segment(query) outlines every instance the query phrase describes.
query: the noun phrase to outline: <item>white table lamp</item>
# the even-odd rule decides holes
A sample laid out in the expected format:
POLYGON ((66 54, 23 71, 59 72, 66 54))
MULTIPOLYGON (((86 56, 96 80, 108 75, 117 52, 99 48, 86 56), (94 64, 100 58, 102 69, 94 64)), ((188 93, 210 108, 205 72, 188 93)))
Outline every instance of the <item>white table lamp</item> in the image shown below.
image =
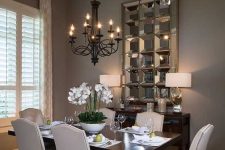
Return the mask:
POLYGON ((100 83, 108 86, 109 87, 119 87, 121 84, 121 75, 100 75, 100 83))
POLYGON ((166 76, 166 81, 165 86, 167 87, 171 87, 171 94, 172 102, 174 106, 173 108, 174 112, 181 112, 182 110, 181 104, 182 100, 182 93, 180 89, 179 88, 191 87, 191 74, 189 73, 167 73, 166 76))

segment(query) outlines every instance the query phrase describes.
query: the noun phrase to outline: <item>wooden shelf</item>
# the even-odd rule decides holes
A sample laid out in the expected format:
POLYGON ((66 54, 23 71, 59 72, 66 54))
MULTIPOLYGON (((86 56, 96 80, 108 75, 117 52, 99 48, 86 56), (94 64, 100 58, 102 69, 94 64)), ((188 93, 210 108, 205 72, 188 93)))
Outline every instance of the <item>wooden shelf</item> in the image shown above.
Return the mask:
POLYGON ((161 49, 157 49, 156 52, 157 53, 161 55, 169 55, 170 53, 170 49, 164 48, 159 48, 161 49))
POLYGON ((148 83, 144 82, 145 83, 140 83, 140 87, 141 86, 145 88, 148 87, 152 87, 156 84, 152 83, 148 83))

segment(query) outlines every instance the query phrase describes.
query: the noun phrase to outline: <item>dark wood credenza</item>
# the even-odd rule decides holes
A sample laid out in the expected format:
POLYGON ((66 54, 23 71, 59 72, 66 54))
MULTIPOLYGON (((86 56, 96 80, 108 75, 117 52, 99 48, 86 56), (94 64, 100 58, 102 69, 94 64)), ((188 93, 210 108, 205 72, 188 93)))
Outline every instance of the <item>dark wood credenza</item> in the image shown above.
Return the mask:
MULTIPOLYGON (((160 114, 164 115, 164 120, 163 131, 168 132, 172 132, 181 133, 182 135, 182 139, 179 143, 179 144, 174 147, 174 149, 184 150, 188 150, 189 149, 190 139, 190 114, 188 113, 176 113, 169 112, 165 113, 160 113, 160 114)), ((131 126, 135 124, 136 114, 139 113, 143 112, 143 110, 131 110, 119 109, 109 108, 111 109, 115 111, 116 111, 116 115, 120 114, 124 114, 127 118, 125 122, 123 123, 123 127, 127 127, 131 126)))

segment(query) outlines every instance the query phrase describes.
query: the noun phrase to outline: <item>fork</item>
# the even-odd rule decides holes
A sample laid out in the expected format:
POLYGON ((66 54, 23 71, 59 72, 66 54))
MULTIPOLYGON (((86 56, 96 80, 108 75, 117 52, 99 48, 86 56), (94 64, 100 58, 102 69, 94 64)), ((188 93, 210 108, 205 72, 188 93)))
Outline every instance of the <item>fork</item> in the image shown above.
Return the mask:
POLYGON ((99 146, 101 147, 105 147, 112 144, 112 142, 110 141, 109 141, 104 144, 99 146))

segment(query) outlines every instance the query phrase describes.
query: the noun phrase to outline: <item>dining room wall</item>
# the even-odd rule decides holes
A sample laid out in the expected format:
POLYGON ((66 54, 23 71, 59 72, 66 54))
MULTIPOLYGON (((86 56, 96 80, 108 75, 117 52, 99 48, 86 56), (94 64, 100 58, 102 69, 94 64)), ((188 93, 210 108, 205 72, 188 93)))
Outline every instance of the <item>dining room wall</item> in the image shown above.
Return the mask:
POLYGON ((24 4, 35 8, 39 8, 39 0, 13 0, 24 4))
MULTIPOLYGON (((83 82, 87 82, 91 85, 94 85, 95 83, 99 83, 99 76, 103 74, 121 74, 122 59, 121 50, 121 43, 120 46, 119 51, 109 57, 99 58, 99 62, 94 66, 91 62, 91 56, 80 56, 74 55, 70 49, 69 50, 70 52, 68 58, 68 89, 73 86, 78 86, 83 82)), ((84 44, 84 39, 82 34, 83 30, 83 26, 85 17, 87 13, 91 13, 91 6, 89 0, 69 0, 69 5, 68 12, 69 10, 68 26, 72 23, 75 25, 76 29, 77 42, 76 45, 84 44)), ((109 27, 108 23, 110 19, 113 19, 115 26, 121 26, 121 3, 124 0, 118 0, 114 1, 110 0, 100 0, 101 4, 99 10, 99 19, 103 26, 103 33, 106 33, 106 37, 108 36, 107 31, 109 27)), ((114 88, 114 103, 110 106, 117 105, 116 101, 117 102, 120 98, 120 88, 114 88)), ((81 107, 76 107, 68 103, 67 105, 68 115, 70 115, 75 109, 79 109, 81 107)))
POLYGON ((67 28, 68 4, 68 0, 52 0, 52 48, 53 52, 52 56, 53 60, 52 59, 53 75, 53 119, 56 120, 64 120, 64 118, 66 114, 67 108, 66 109, 67 103, 67 77, 69 73, 67 70, 68 64, 68 49, 67 32, 67 28))
POLYGON ((225 65, 225 37, 224 39, 225 31, 225 0, 217 0, 213 1, 209 0, 180 0, 180 4, 179 31, 180 31, 179 38, 179 53, 180 51, 179 60, 179 71, 184 72, 191 72, 193 77, 192 80, 192 88, 188 89, 184 89, 184 96, 183 105, 184 111, 191 113, 191 136, 192 138, 199 128, 208 123, 215 125, 215 129, 209 144, 209 150, 220 150, 225 149, 223 141, 225 138, 225 128, 224 130, 225 122, 225 65))
MULTIPOLYGON (((215 125, 215 130, 209 144, 209 150, 221 149, 225 149, 225 147, 222 141, 225 137, 225 118, 225 91, 224 93, 225 85, 225 58, 225 44, 224 40, 225 30, 225 22, 223 18, 225 18, 225 0, 219 0, 213 1, 209 0, 179 0, 179 72, 191 72, 193 76, 192 83, 193 81, 192 88, 187 89, 183 89, 183 111, 191 113, 191 140, 198 130, 207 123, 211 123, 215 125)), ((121 74, 121 48, 117 53, 109 57, 104 58, 100 58, 100 62, 94 67, 89 56, 84 57, 73 55, 72 52, 68 54, 68 64, 67 75, 68 81, 67 86, 68 90, 72 85, 78 85, 84 81, 93 84, 99 81, 99 74, 121 74)), ((90 11, 90 5, 88 0, 69 0, 68 15, 68 20, 67 24, 74 23, 79 33, 81 33, 85 14, 90 11)), ((99 11, 101 21, 104 27, 108 28, 106 24, 110 18, 114 19, 116 24, 119 24, 121 19, 121 2, 125 2, 127 0, 119 0, 115 1, 109 0, 100 0, 102 4, 99 11)), ((67 103, 67 115, 72 114, 77 108, 67 103)), ((77 45, 81 44, 84 41, 81 36, 77 33, 78 40, 77 45)))

